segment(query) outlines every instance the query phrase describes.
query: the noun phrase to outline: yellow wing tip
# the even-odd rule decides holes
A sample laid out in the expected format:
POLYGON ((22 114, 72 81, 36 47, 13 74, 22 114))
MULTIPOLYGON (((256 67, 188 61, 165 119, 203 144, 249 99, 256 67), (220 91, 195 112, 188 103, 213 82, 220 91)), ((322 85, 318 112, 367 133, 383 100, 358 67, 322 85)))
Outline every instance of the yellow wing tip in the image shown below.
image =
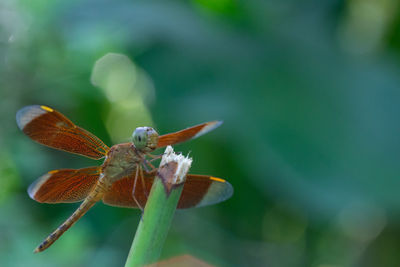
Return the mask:
POLYGON ((226 182, 226 180, 220 178, 214 177, 210 177, 210 179, 216 181, 225 183, 223 182, 226 182))
POLYGON ((44 110, 49 112, 53 112, 54 110, 51 108, 43 105, 39 106, 44 110))

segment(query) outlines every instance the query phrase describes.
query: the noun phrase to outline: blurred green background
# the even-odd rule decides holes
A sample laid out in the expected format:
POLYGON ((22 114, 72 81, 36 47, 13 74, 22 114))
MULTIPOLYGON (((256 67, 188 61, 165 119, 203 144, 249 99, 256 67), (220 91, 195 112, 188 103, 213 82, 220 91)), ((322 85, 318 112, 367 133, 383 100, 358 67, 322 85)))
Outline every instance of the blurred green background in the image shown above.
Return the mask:
POLYGON ((144 125, 153 126, 162 134, 210 120, 225 120, 221 128, 198 139, 179 145, 175 149, 193 157, 192 173, 209 174, 228 179, 236 190, 231 200, 214 206, 177 212, 161 258, 189 254, 217 266, 398 266, 400 259, 400 123, 400 4, 394 0, 308 0, 304 1, 278 0, 107 1, 103 0, 46 1, 1 0, 0 8, 0 266, 120 266, 124 263, 140 217, 140 211, 110 207, 99 203, 46 252, 34 255, 31 250, 72 213, 78 204, 40 204, 30 199, 25 190, 36 178, 52 169, 85 167, 102 163, 37 145, 16 128, 15 113, 25 105, 44 104, 59 110, 80 126, 92 132, 109 145, 127 141, 135 127, 144 125))

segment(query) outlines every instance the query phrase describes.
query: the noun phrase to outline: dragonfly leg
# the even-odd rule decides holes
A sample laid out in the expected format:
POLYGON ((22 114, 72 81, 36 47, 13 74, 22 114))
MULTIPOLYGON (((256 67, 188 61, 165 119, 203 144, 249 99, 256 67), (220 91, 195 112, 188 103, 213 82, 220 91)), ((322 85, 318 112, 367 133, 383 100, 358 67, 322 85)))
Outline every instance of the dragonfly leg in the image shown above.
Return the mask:
POLYGON ((143 170, 144 169, 140 168, 140 172, 142 185, 144 194, 146 198, 146 203, 148 198, 148 193, 146 189, 143 170))
POLYGON ((150 160, 146 160, 147 163, 150 163, 161 158, 162 158, 162 157, 164 154, 165 153, 158 155, 147 154, 147 157, 148 155, 151 159, 150 160))
POLYGON ((149 173, 150 172, 157 170, 157 168, 152 164, 148 160, 144 159, 142 165, 145 170, 145 171, 149 173), (146 166, 146 164, 150 166, 151 170, 146 166))
POLYGON ((137 181, 138 178, 140 165, 138 164, 136 167, 136 171, 135 175, 133 188, 132 191, 132 195, 133 199, 141 211, 143 215, 144 210, 143 208, 138 201, 135 196, 135 192, 137 181))
POLYGON ((147 161, 147 160, 144 159, 142 165, 143 167, 147 173, 151 172, 146 165, 147 161))
POLYGON ((151 170, 155 170, 156 168, 152 163, 151 165, 150 161, 145 162, 153 169, 151 170))
POLYGON ((164 155, 164 153, 159 155, 153 155, 149 153, 145 155, 149 156, 149 157, 153 159, 149 161, 152 161, 156 160, 160 158, 164 155))

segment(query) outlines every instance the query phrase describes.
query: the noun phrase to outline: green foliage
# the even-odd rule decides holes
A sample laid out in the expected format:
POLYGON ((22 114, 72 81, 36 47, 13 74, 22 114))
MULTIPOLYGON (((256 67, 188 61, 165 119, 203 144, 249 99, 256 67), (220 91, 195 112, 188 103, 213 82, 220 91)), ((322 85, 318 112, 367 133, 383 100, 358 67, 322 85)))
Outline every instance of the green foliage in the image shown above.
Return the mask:
POLYGON ((0 266, 111 266, 124 264, 134 230, 132 224, 139 221, 140 211, 108 207, 100 203, 43 254, 34 255, 30 252, 46 235, 72 212, 76 205, 49 205, 36 203, 27 196, 26 189, 31 182, 49 170, 60 168, 77 168, 101 163, 43 147, 29 140, 18 129, 15 122, 15 111, 27 104, 45 104, 54 107, 110 145, 116 142, 129 141, 132 131, 139 126, 152 126, 161 134, 210 120, 225 120, 221 128, 203 137, 175 147, 176 151, 190 152, 195 159, 191 172, 226 178, 235 188, 235 194, 229 201, 210 207, 178 212, 178 224, 172 228, 162 258, 182 254, 191 254, 217 266, 392 266, 400 262, 398 251, 400 202, 399 126, 400 98, 398 69, 400 12, 396 1, 262 1, 94 1, 5 1, 0 4, 0 122, 0 214, 0 266), (108 61, 110 53, 124 59, 112 68, 95 68, 96 64, 108 61))

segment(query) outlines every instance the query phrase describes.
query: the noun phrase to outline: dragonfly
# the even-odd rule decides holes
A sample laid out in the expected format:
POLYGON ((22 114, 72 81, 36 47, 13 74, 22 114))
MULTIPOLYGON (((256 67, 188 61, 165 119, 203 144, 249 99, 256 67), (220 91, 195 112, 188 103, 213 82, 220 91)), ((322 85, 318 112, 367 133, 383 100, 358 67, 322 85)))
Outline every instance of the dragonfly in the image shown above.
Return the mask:
MULTIPOLYGON (((163 156, 150 154, 156 149, 184 142, 198 137, 220 126, 222 122, 214 121, 204 123, 175 132, 163 135, 159 135, 153 127, 138 127, 132 132, 131 142, 116 144, 110 148, 97 137, 86 130, 76 125, 64 115, 49 106, 41 105, 31 105, 20 109, 16 115, 17 125, 28 137, 41 144, 49 147, 84 156, 95 160, 104 159, 102 165, 78 169, 63 169, 53 170, 41 176, 29 186, 28 191, 30 198, 41 203, 65 203, 82 202, 72 215, 37 246, 34 252, 41 252, 48 248, 92 207, 99 201, 111 206, 141 209, 145 206, 150 189, 157 174, 157 170, 151 162, 163 156)), ((177 208, 184 209, 205 206, 221 202, 232 196, 233 188, 230 183, 223 179, 207 175, 188 174, 177 208)))

